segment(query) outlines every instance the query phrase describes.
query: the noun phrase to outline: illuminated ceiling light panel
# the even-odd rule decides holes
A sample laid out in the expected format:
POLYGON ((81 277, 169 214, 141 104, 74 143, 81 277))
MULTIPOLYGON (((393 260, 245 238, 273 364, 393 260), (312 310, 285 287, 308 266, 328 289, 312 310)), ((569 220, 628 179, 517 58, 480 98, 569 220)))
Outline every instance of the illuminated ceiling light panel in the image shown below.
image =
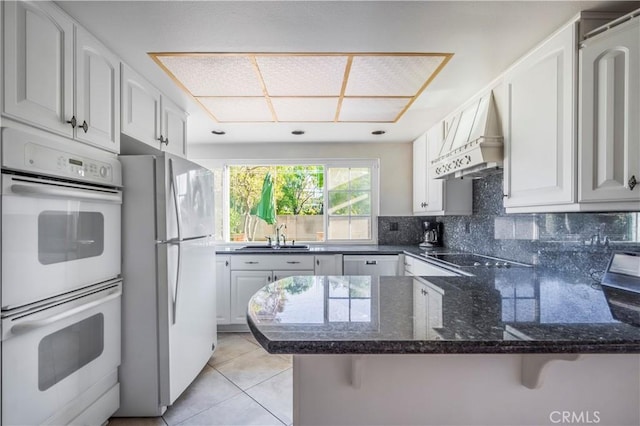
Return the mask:
POLYGON ((353 60, 344 96, 406 96, 413 97, 427 81, 425 76, 432 76, 444 60, 444 56, 356 56, 353 60))
POLYGON ((173 80, 202 105, 216 122, 276 122, 280 121, 329 122, 396 122, 405 113, 452 57, 449 53, 150 53, 150 55, 173 80))
POLYGON ((263 96, 263 92, 260 79, 250 58, 246 56, 191 56, 182 55, 178 56, 158 56, 158 60, 191 95, 195 97, 210 96, 263 96))
POLYGON ((342 103, 339 120, 341 122, 394 122, 410 100, 409 98, 345 98, 342 103))
POLYGON ((342 56, 302 56, 256 56, 258 67, 263 79, 268 96, 340 96, 348 57, 342 56))
POLYGON ((272 114, 267 101, 263 98, 241 98, 228 97, 224 98, 210 97, 202 97, 198 99, 205 108, 220 122, 270 122, 274 121, 272 114))
POLYGON ((333 122, 335 118, 336 110, 339 100, 338 96, 333 98, 270 98, 278 121, 283 122, 333 122))

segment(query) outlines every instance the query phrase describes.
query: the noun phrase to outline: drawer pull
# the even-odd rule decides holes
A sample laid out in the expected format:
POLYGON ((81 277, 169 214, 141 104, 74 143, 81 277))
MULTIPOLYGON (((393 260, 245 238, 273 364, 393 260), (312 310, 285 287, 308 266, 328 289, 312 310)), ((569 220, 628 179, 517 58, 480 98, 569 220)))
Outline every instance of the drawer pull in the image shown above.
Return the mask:
POLYGON ((367 260, 366 263, 366 265, 377 265, 377 261, 373 260, 367 260))
POLYGON ((298 261, 288 261, 285 263, 290 264, 298 264, 302 262, 298 261))
POLYGON ((638 183, 634 174, 629 180, 628 183, 630 191, 631 189, 632 191, 637 184, 638 183))
POLYGON ((254 261, 246 261, 243 263, 248 264, 257 264, 260 262, 254 261))

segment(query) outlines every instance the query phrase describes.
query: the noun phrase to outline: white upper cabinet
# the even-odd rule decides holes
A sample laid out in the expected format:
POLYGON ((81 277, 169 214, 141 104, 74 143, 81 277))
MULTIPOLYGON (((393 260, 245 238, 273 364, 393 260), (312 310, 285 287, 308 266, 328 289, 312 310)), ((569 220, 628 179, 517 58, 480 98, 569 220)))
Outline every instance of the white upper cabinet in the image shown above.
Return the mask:
POLYGON ((173 154, 186 157, 187 125, 187 114, 166 97, 162 97, 162 133, 164 137, 163 149, 173 154))
POLYGON ((186 158, 186 142, 187 114, 141 76, 127 66, 123 64, 121 68, 121 113, 122 133, 155 149, 169 152, 186 158))
POLYGON ((96 39, 81 28, 76 27, 76 34, 76 114, 77 124, 75 128, 75 139, 118 153, 120 148, 120 84, 119 59, 109 51, 96 39))
POLYGON ((73 22, 57 8, 46 2, 13 2, 3 2, 4 12, 4 70, 5 88, 3 113, 10 117, 38 127, 42 127, 68 137, 73 137, 73 129, 69 122, 73 116, 73 28, 73 22))
POLYGON ((75 26, 71 20, 54 5, 47 2, 5 2, 4 22, 6 29, 5 46, 5 73, 4 114, 17 120, 114 152, 119 152, 119 87, 118 58, 82 28, 75 26))
POLYGON ((427 135, 425 133, 413 141, 413 211, 414 215, 423 215, 427 210, 429 196, 427 186, 428 174, 427 151, 427 135))
POLYGON ((121 129, 122 133, 147 144, 155 148, 160 149, 160 143, 161 129, 160 125, 161 115, 161 93, 141 76, 126 65, 122 64, 121 69, 121 129))
POLYGON ((616 210, 640 210, 640 22, 640 18, 635 18, 584 41, 580 51, 580 68, 579 173, 578 197, 580 203, 626 203, 621 205, 609 206, 616 210))
POLYGON ((437 157, 443 142, 442 123, 440 123, 418 138, 413 143, 413 215, 470 215, 472 211, 472 184, 471 179, 463 179, 447 180, 430 178, 429 167, 431 160, 437 157))
POLYGON ((505 207, 546 206, 575 203, 576 155, 575 130, 576 52, 576 23, 565 27, 509 70, 505 77, 506 102, 507 106, 503 124, 505 137, 505 160, 504 165, 505 207))

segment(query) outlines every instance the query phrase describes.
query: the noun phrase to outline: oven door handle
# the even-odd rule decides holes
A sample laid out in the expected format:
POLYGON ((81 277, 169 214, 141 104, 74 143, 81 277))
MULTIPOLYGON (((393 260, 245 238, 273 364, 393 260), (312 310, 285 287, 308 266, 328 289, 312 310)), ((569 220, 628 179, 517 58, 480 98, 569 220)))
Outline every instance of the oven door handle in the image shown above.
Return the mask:
POLYGON ((99 299, 46 318, 30 321, 26 321, 16 324, 11 327, 11 332, 15 335, 24 334, 73 316, 108 302, 121 296, 122 291, 119 287, 107 295, 99 299))
POLYGON ((53 185, 45 185, 34 183, 22 182, 24 183, 15 183, 11 185, 11 192, 22 195, 39 195, 52 197, 67 198, 82 199, 118 203, 122 203, 122 198, 120 193, 108 193, 88 190, 67 188, 53 185))

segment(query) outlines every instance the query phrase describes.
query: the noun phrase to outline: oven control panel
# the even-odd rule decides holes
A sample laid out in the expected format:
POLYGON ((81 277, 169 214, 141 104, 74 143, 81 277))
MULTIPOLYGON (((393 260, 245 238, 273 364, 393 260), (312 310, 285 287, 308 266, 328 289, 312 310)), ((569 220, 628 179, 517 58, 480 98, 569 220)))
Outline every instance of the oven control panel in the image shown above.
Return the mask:
POLYGON ((87 157, 45 147, 41 145, 30 143, 25 146, 25 166, 31 168, 43 171, 53 172, 57 175, 66 176, 73 178, 81 178, 95 182, 109 184, 113 182, 113 173, 112 166, 108 163, 87 157))

